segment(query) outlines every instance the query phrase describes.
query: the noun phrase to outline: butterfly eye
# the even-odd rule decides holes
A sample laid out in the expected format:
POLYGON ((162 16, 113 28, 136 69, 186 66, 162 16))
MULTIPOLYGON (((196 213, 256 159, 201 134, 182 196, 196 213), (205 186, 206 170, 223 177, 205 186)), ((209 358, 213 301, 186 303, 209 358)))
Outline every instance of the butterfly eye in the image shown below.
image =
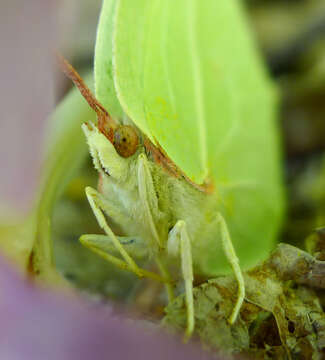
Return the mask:
POLYGON ((136 152, 139 140, 136 132, 133 127, 132 127, 128 125, 122 125, 117 128, 114 132, 114 146, 116 150, 119 155, 126 158, 131 156, 136 152))

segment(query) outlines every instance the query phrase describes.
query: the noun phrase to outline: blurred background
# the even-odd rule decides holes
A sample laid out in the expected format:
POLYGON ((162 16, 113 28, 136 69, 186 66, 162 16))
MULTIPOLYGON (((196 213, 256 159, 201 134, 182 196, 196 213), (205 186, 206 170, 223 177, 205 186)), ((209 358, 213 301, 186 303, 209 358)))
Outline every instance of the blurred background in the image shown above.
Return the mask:
MULTIPOLYGON (((35 204, 43 162, 46 156, 50 134, 49 117, 55 106, 71 87, 69 81, 64 78, 54 66, 53 49, 57 47, 82 74, 87 74, 92 68, 96 27, 101 4, 101 0, 66 0, 54 1, 32 0, 27 1, 12 0, 0 2, 0 43, 1 47, 0 68, 1 109, 0 128, 0 220, 10 222, 27 215, 35 204)), ((288 210, 281 240, 301 247, 305 238, 316 228, 325 225, 325 0, 245 0, 250 24, 271 75, 278 86, 281 99, 279 123, 283 138, 284 160, 284 175, 287 186, 288 210)), ((138 286, 145 290, 146 285, 140 285, 132 275, 119 273, 117 282, 116 270, 110 269, 108 278, 107 273, 108 265, 82 248, 76 240, 81 234, 97 232, 97 225, 84 196, 84 185, 96 185, 96 177, 89 158, 85 156, 79 171, 69 182, 62 196, 54 208, 52 228, 55 260, 60 272, 77 287, 100 302, 108 297, 127 302, 136 297, 137 304, 147 310, 150 305, 145 297, 139 298, 138 286)))

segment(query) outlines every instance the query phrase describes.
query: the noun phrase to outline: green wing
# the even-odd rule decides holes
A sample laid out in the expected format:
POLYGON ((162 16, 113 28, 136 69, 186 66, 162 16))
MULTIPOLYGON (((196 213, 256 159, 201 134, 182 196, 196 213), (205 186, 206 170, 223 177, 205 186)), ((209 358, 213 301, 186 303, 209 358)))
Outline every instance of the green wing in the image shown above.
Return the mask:
MULTIPOLYGON (((164 0, 120 0, 117 4, 117 12, 115 16, 114 53, 115 84, 121 105, 130 118, 152 139, 156 139, 178 166, 195 182, 202 183, 208 176, 219 177, 220 169, 218 162, 226 147, 234 147, 236 152, 235 133, 243 133, 247 123, 256 123, 270 120, 268 113, 273 106, 274 94, 251 40, 238 0, 164 0)), ((260 136, 255 129, 253 136, 260 136)))
POLYGON ((117 0, 104 0, 101 11, 97 35, 95 50, 94 72, 95 74, 95 88, 96 96, 99 100, 114 118, 118 119, 123 116, 123 112, 116 94, 114 85, 112 64, 113 54, 113 47, 112 40, 114 16, 117 0))
MULTIPOLYGON (((124 111, 145 134, 161 145, 171 159, 196 183, 201 183, 210 178, 213 182, 237 250, 247 266, 268 253, 278 230, 283 211, 283 195, 280 166, 279 138, 276 127, 277 94, 266 73, 253 41, 239 0, 105 0, 103 10, 112 8, 112 3, 116 4, 114 19, 108 22, 114 25, 112 42, 112 27, 108 26, 107 36, 113 44, 113 52, 109 49, 96 52, 97 62, 113 63, 114 72, 109 68, 110 77, 96 72, 96 84, 105 83, 114 91, 124 111)), ((223 264, 217 267, 211 250, 211 258, 202 259, 207 268, 224 268, 223 264)), ((103 14, 98 31, 98 40, 106 31, 103 14)), ((106 105, 106 97, 98 91, 99 99, 106 105)), ((204 250, 202 256, 208 255, 204 250)))

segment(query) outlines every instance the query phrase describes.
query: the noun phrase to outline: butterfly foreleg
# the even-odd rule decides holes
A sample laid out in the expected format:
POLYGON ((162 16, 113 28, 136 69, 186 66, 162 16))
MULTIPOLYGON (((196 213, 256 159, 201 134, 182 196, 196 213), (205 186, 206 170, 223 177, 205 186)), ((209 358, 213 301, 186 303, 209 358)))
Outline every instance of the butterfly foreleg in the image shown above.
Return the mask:
POLYGON ((147 225, 151 233, 152 237, 156 242, 156 245, 162 246, 162 241, 159 236, 155 222, 155 218, 157 218, 159 213, 158 206, 158 201, 152 178, 151 172, 149 167, 148 160, 145 154, 140 154, 138 158, 137 170, 138 186, 139 196, 144 212, 147 225))
MULTIPOLYGON (((80 240, 83 245, 104 259, 113 264, 121 269, 129 271, 134 272, 132 268, 123 260, 122 260, 116 256, 119 253, 114 244, 109 236, 105 235, 89 234, 85 234, 80 237, 80 240)), ((143 259, 147 257, 148 253, 146 245, 143 240, 137 237, 117 237, 120 243, 122 244, 126 251, 134 257, 139 259, 143 259)), ((168 281, 155 273, 148 271, 144 269, 140 269, 143 277, 150 278, 162 282, 168 281)))
MULTIPOLYGON (((97 234, 85 234, 80 237, 81 243, 88 247, 95 248, 104 252, 111 253, 115 256, 120 254, 119 253, 109 236, 105 235, 97 234)), ((118 240, 123 246, 127 252, 137 259, 142 260, 149 256, 147 247, 145 242, 139 237, 125 236, 117 236, 118 240)))
POLYGON ((229 319, 230 324, 234 323, 239 313, 245 297, 245 285, 243 275, 240 267, 238 258, 235 252, 235 250, 230 236, 229 231, 224 218, 219 212, 216 217, 216 220, 219 226, 221 237, 222 245, 226 256, 234 272, 238 285, 238 293, 236 303, 229 319))
POLYGON ((191 244, 190 239, 187 232, 186 224, 183 220, 179 220, 169 233, 168 242, 168 253, 175 256, 180 256, 181 260, 181 264, 182 274, 184 280, 185 288, 185 296, 187 311, 187 324, 185 336, 187 340, 192 334, 195 326, 194 313, 193 290, 193 270, 192 261, 191 244))
MULTIPOLYGON (((137 169, 137 175, 139 196, 145 216, 144 217, 147 226, 151 234, 151 238, 153 239, 152 245, 156 248, 163 249, 164 247, 163 239, 161 238, 157 229, 156 222, 161 215, 159 211, 158 204, 158 200, 153 181, 148 160, 145 154, 141 154, 138 156, 137 169)), ((165 265, 157 255, 156 262, 158 266, 163 277, 169 279, 169 283, 166 284, 168 299, 171 300, 173 299, 174 295, 173 285, 171 283, 171 277, 165 265)))
MULTIPOLYGON (((98 241, 98 237, 94 243, 94 238, 90 238, 89 235, 81 239, 83 244, 99 255, 120 268, 133 272, 140 277, 149 277, 163 282, 167 282, 169 281, 152 272, 147 271, 138 267, 138 266, 128 252, 125 247, 119 240, 108 225, 104 215, 103 210, 110 216, 116 219, 116 217, 121 216, 120 212, 112 205, 110 205, 103 201, 100 194, 94 188, 86 187, 86 194, 94 214, 100 226, 105 232, 107 234, 105 248, 100 248, 100 243, 103 247, 103 241, 98 241), (116 251, 122 256, 122 259, 108 253, 107 248, 108 244, 115 247, 116 251)), ((119 218, 120 221, 124 219, 119 218)))

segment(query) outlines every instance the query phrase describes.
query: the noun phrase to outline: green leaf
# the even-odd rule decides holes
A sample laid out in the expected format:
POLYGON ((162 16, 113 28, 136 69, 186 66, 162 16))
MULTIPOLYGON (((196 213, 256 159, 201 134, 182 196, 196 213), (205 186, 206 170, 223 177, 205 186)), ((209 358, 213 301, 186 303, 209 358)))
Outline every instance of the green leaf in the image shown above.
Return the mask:
MULTIPOLYGON (((62 193, 68 183, 81 167, 88 155, 88 148, 81 128, 81 124, 88 121, 96 121, 96 114, 89 106, 87 102, 81 97, 77 89, 73 89, 58 106, 52 115, 50 120, 48 153, 44 163, 43 176, 39 200, 36 211, 36 227, 34 251, 34 267, 41 272, 45 272, 54 266, 50 223, 55 202, 62 193)), ((90 74, 85 78, 87 85, 92 82, 90 74)))
MULTIPOLYGON (((49 123, 47 142, 47 154, 44 161, 42 179, 38 198, 33 211, 27 219, 20 223, 10 226, 0 226, 0 232, 2 239, 0 245, 10 257, 26 271, 29 264, 31 254, 33 251, 33 270, 49 280, 57 281, 58 277, 55 272, 51 233, 51 221, 54 204, 72 178, 78 171, 88 155, 88 148, 80 126, 83 122, 96 120, 96 115, 86 102, 80 95, 78 90, 74 88, 57 107, 50 118, 49 123)), ((85 78, 88 84, 92 82, 90 75, 85 78)))
MULTIPOLYGON (((277 104, 277 93, 266 72, 254 43, 242 9, 238 0, 164 0, 121 0, 117 2, 115 16, 112 11, 113 2, 105 0, 98 32, 98 39, 104 38, 111 39, 114 23, 113 52, 109 43, 96 52, 96 63, 113 62, 114 82, 103 73, 96 71, 96 84, 116 89, 117 96, 124 111, 137 126, 154 142, 158 142, 174 162, 196 183, 212 180, 219 201, 220 209, 225 217, 237 252, 244 268, 255 264, 257 259, 264 259, 269 252, 277 235, 284 208, 279 141, 276 124, 277 104)), ((228 268, 225 258, 220 263, 215 254, 220 252, 221 245, 205 243, 206 250, 195 255, 205 272, 228 268)), ((107 104, 105 95, 98 92, 99 100, 107 104)))

